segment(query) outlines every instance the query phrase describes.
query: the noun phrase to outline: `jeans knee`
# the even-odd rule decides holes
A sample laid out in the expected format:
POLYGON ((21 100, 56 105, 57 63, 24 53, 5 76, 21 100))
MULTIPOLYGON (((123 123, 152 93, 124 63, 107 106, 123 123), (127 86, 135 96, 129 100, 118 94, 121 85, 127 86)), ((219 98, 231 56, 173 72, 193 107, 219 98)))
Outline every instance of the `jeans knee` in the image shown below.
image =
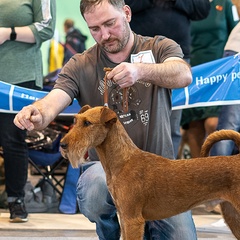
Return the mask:
POLYGON ((109 200, 110 194, 109 194, 105 179, 101 176, 97 176, 89 182, 84 179, 80 177, 77 188, 77 199, 79 207, 81 213, 91 221, 96 222, 99 217, 100 216, 109 212, 109 200))

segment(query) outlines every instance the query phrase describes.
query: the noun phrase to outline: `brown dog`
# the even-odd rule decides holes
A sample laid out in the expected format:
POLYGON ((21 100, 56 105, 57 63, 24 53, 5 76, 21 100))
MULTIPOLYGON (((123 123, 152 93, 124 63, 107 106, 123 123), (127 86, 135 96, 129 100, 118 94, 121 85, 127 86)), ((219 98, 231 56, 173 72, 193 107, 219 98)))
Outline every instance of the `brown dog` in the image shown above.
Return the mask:
POLYGON ((240 134, 233 131, 220 131, 213 134, 207 139, 203 147, 203 157, 189 160, 170 160, 154 154, 140 150, 132 141, 117 117, 115 112, 106 107, 99 107, 91 108, 85 105, 76 116, 76 123, 67 135, 61 141, 62 155, 69 159, 73 167, 77 167, 88 149, 92 147, 96 149, 106 174, 108 187, 114 199, 120 219, 122 236, 124 240, 143 240, 144 226, 146 220, 157 220, 167 218, 179 214, 207 201, 216 200, 224 200, 221 204, 223 216, 236 238, 240 240, 240 155, 228 156, 206 157, 211 146, 217 141, 221 139, 233 139, 240 147, 240 134))

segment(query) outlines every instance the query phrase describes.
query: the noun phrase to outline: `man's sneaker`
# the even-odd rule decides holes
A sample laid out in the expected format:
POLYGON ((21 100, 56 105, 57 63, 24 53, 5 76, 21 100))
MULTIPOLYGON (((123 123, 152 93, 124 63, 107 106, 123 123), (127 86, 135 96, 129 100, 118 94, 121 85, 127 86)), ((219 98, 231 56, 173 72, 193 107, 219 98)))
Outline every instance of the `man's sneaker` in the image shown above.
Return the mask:
POLYGON ((25 205, 22 199, 18 198, 13 202, 8 203, 9 208, 10 212, 10 222, 17 223, 23 222, 27 222, 28 220, 28 214, 25 208, 25 205))

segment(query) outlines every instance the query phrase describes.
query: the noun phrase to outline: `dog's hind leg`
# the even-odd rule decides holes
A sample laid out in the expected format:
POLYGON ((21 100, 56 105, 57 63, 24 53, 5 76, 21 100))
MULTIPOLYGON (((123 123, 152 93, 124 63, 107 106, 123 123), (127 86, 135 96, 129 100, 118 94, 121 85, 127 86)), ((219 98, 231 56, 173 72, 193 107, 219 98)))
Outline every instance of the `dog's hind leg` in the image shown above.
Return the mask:
MULTIPOLYGON (((228 225, 232 232, 235 237, 239 240, 240 240, 240 211, 238 211, 237 211, 231 203, 227 202, 224 202, 220 203, 222 214, 227 225, 228 225)), ((238 208, 239 210, 240 210, 240 208, 238 208)))

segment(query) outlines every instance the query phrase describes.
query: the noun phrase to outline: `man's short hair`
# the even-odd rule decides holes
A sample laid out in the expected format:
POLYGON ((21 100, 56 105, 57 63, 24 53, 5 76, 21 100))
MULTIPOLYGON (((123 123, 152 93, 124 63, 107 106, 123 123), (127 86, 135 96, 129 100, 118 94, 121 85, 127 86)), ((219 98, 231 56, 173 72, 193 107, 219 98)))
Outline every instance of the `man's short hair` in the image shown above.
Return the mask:
POLYGON ((92 6, 97 5, 103 2, 104 1, 108 1, 108 3, 112 5, 116 8, 118 9, 122 9, 125 4, 124 0, 81 0, 80 5, 80 11, 83 17, 85 12, 86 13, 92 6))

